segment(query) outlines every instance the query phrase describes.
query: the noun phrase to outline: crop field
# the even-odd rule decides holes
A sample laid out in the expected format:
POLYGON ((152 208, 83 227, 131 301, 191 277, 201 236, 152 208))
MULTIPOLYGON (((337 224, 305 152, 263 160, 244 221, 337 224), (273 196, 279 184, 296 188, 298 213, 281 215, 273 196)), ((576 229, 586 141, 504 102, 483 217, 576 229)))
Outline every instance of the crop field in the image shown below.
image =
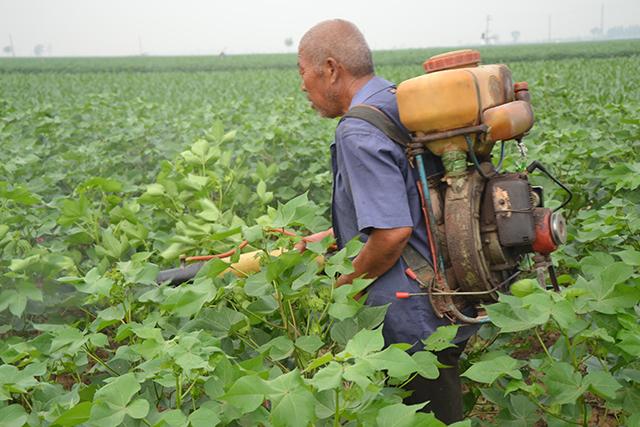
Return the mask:
MULTIPOLYGON (((402 384, 415 375, 435 378, 438 364, 433 353, 449 346, 458 326, 443 327, 425 342, 425 350, 409 355, 402 344, 384 348, 380 326, 386 310, 353 300, 366 281, 333 289, 334 275, 351 271, 350 259, 361 248, 355 241, 317 267, 330 242, 311 244, 306 252, 289 251, 280 256, 263 255, 261 272, 250 275, 225 273, 227 262, 210 260, 193 281, 176 287, 154 283, 158 271, 179 266, 180 257, 228 252, 247 239, 245 251, 290 248, 300 239, 272 231, 282 227, 301 236, 329 227, 331 190, 329 147, 337 121, 318 118, 301 92, 295 54, 174 58, 0 59, 0 426, 272 426, 441 426, 431 414, 416 412, 421 406, 402 405, 402 384)), ((574 198, 564 210, 569 229, 567 244, 554 254, 562 292, 522 286, 486 308, 491 319, 469 343, 462 359, 466 420, 455 425, 543 426, 640 425, 640 40, 613 42, 489 47, 480 49, 485 63, 505 62, 517 81, 528 81, 537 122, 525 141, 529 153, 523 160, 513 142, 507 143, 505 169, 518 170, 536 158, 574 191, 574 198)), ((396 83, 421 73, 421 62, 444 49, 375 52, 376 73, 396 83)), ((550 180, 534 174, 534 182, 545 186, 548 206, 558 206, 565 194, 550 180)))

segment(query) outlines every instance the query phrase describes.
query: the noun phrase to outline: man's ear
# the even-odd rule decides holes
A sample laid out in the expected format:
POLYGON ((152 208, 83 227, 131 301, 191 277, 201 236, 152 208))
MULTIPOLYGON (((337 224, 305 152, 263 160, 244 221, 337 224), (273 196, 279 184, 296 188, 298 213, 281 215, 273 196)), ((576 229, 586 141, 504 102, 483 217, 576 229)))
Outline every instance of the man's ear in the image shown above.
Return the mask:
POLYGON ((325 62, 325 68, 330 78, 330 83, 334 83, 338 80, 339 74, 339 72, 341 68, 339 64, 334 58, 330 57, 328 57, 325 62))

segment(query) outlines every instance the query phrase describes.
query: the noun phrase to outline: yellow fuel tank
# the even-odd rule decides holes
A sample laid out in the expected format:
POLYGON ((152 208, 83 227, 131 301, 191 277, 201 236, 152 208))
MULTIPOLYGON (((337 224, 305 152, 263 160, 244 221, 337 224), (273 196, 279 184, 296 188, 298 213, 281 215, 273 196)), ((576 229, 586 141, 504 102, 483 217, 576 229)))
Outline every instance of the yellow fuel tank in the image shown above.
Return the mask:
MULTIPOLYGON (((515 100, 511 72, 507 66, 501 64, 477 66, 479 59, 479 52, 464 50, 436 56, 425 63, 427 74, 404 81, 397 87, 397 97, 400 119, 406 128, 418 136, 422 136, 481 124, 484 111, 515 100)), ((427 143, 428 148, 437 156, 448 150, 467 151, 467 145, 463 136, 456 136, 427 143)), ((489 154, 494 143, 478 141, 476 150, 477 154, 489 154)), ((477 137, 473 135, 474 142, 477 137)))

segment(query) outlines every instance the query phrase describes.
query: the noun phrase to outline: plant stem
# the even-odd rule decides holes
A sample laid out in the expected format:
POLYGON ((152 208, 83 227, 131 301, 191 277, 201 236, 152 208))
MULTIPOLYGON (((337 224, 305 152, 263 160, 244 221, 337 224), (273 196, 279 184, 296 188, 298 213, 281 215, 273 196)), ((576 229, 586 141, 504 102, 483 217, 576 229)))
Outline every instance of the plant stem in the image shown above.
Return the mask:
POLYGON ((105 362, 96 355, 90 351, 86 345, 83 347, 88 356, 90 356, 94 361, 98 363, 113 374, 117 376, 120 376, 120 374, 112 368, 105 362))
POLYGON ((289 328, 288 319, 284 310, 284 306, 283 305, 281 296, 277 287, 277 283, 274 281, 272 284, 274 288, 275 292, 276 299, 278 303, 279 311, 281 318, 283 322, 283 325, 287 332, 287 336, 288 334, 290 339, 291 338, 289 328))
POLYGON ((397 387, 402 388, 403 388, 418 375, 418 373, 414 373, 405 381, 400 385, 397 387))
POLYGON ((240 311, 245 312, 245 313, 258 319, 264 323, 274 328, 275 329, 283 329, 285 328, 281 326, 273 323, 267 320, 265 317, 261 316, 254 312, 246 308, 236 305, 233 301, 229 300, 227 301, 233 306, 236 311, 240 311))
POLYGON ((553 362, 554 360, 550 354, 546 346, 540 336, 538 332, 538 328, 536 326, 534 329, 535 334, 545 353, 549 360, 553 362))
POLYGON ((296 338, 301 335, 297 327, 297 324, 295 314, 292 307, 291 300, 289 300, 287 301, 291 317, 295 335, 297 337, 296 338))
POLYGON ((335 406, 334 423, 334 427, 336 427, 340 426, 340 416, 339 399, 340 397, 339 390, 336 389, 335 394, 335 406))
POLYGON ((21 398, 24 404, 29 408, 30 412, 34 412, 33 411, 32 405, 29 402, 25 395, 23 394, 21 394, 21 398))
POLYGON ((197 379, 193 381, 182 395, 181 398, 181 400, 185 400, 184 399, 189 393, 192 389, 195 384, 196 384, 197 380, 197 379))
POLYGON ((179 373, 177 376, 176 374, 176 409, 180 409, 182 405, 182 388, 181 377, 179 373))

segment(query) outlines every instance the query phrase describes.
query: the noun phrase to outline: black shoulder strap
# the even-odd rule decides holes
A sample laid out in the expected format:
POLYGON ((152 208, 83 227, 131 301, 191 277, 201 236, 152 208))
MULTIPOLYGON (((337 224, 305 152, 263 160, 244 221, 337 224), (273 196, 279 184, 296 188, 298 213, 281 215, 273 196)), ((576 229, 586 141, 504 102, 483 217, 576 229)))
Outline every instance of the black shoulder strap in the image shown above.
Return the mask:
POLYGON ((351 108, 342 118, 357 118, 366 121, 378 129, 393 141, 404 147, 406 147, 411 140, 410 135, 405 132, 401 129, 383 112, 377 108, 369 105, 360 104, 351 108))
MULTIPOLYGON (((357 118, 366 121, 378 129, 393 141, 406 148, 411 141, 410 135, 401 129, 383 112, 377 108, 369 105, 360 104, 351 108, 342 118, 357 118)), ((403 252, 402 256, 408 266, 416 273, 423 283, 430 284, 434 277, 433 269, 429 260, 424 257, 408 243, 403 252)))

